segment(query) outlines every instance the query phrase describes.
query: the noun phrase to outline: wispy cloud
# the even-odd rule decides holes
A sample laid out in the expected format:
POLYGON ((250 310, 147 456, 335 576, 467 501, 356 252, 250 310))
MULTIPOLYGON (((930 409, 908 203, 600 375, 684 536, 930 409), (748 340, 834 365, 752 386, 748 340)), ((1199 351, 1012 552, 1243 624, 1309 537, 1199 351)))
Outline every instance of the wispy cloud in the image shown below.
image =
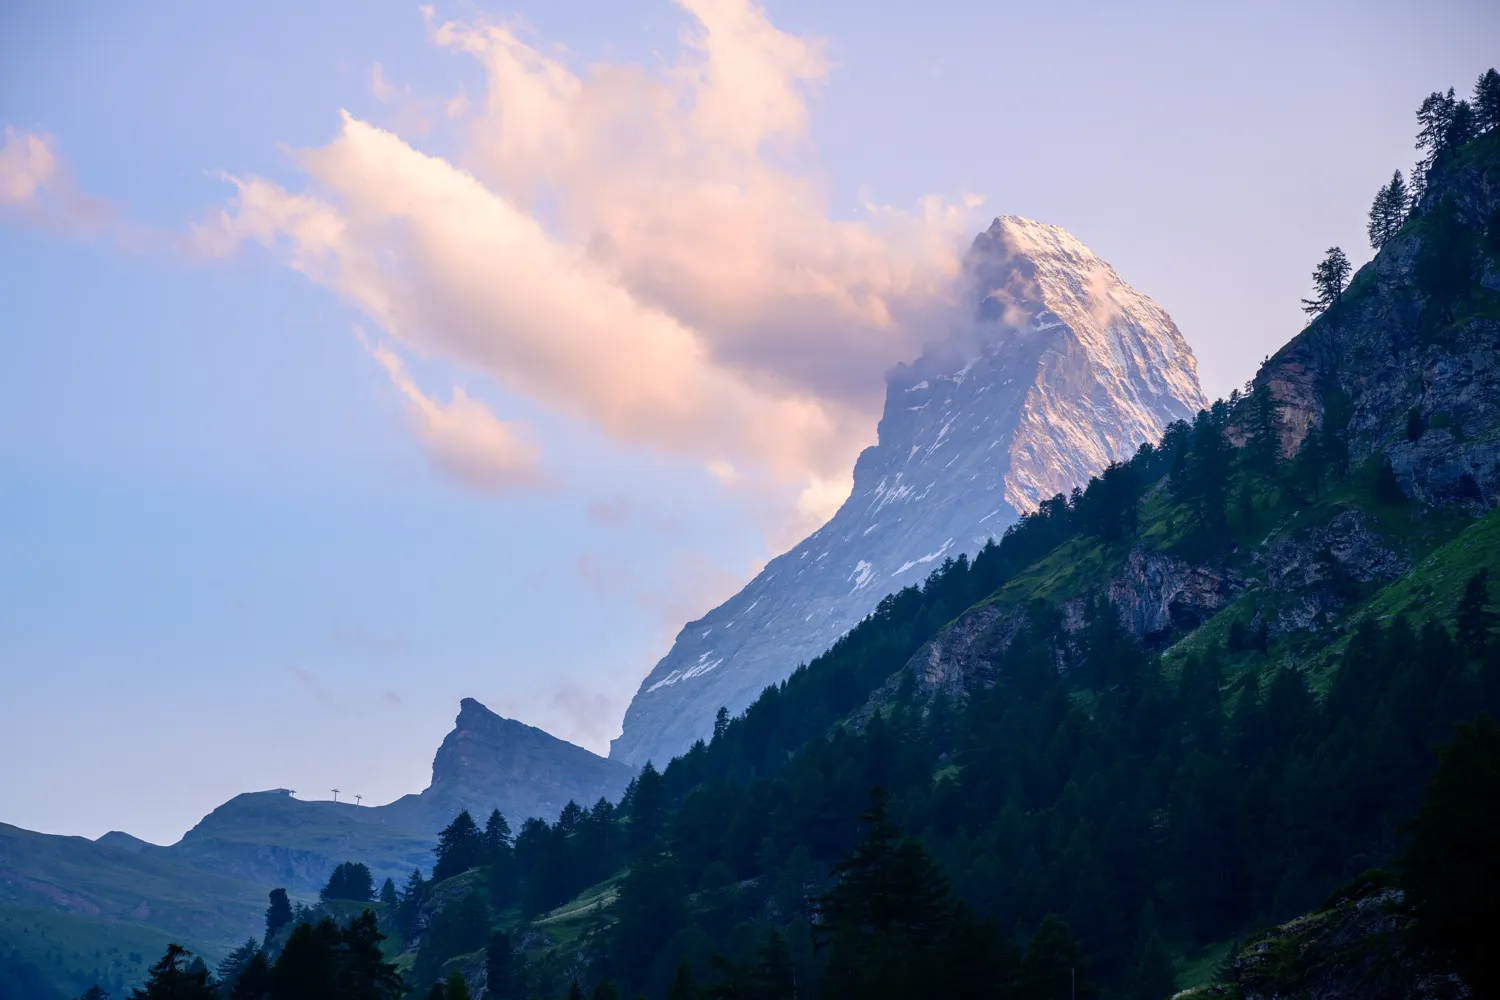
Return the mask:
MULTIPOLYGON (((688 457, 734 481, 778 484, 788 505, 822 509, 873 432, 886 369, 940 334, 970 205, 927 199, 910 212, 872 205, 855 221, 833 219, 808 147, 809 93, 829 72, 820 43, 783 32, 748 0, 682 0, 691 21, 678 59, 662 72, 602 63, 581 74, 522 40, 507 25, 486 21, 430 23, 434 43, 478 60, 489 82, 483 100, 450 108, 465 152, 453 162, 418 151, 397 133, 348 116, 330 144, 295 154, 309 184, 298 192, 256 177, 231 178, 236 194, 195 230, 198 248, 224 254, 248 240, 267 247, 290 267, 335 290, 395 340, 490 375, 502 386, 624 441, 688 457)), ((384 102, 408 97, 376 66, 370 88, 384 102)), ((408 394, 419 414, 436 412, 408 394)))
POLYGON ((76 183, 51 137, 17 130, 7 125, 0 149, 0 215, 22 223, 77 238, 112 237, 122 244, 138 245, 143 234, 123 220, 108 202, 85 193, 76 183))
POLYGON ((428 397, 412 379, 399 356, 384 346, 365 342, 368 349, 402 396, 409 421, 436 469, 458 483, 478 492, 500 494, 519 488, 536 487, 544 483, 537 446, 533 443, 530 430, 522 423, 501 421, 482 403, 469 397, 461 387, 453 387, 449 403, 444 404, 428 397))

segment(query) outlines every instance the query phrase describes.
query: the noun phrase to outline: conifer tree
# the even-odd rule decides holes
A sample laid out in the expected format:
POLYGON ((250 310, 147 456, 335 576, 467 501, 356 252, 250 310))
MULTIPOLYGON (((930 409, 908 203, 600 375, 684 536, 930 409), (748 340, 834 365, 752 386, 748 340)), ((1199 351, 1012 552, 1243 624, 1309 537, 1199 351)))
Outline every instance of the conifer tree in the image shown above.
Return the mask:
POLYGON ((272 989, 272 969, 263 951, 257 951, 239 972, 228 1000, 269 1000, 272 989))
POLYGON ((315 923, 300 923, 293 929, 282 952, 272 969, 272 993, 276 1000, 323 1000, 337 995, 340 968, 341 932, 330 918, 315 923))
POLYGON ((1416 140, 1416 148, 1423 153, 1418 162, 1423 178, 1428 173, 1438 156, 1445 148, 1456 104, 1454 91, 1451 87, 1446 94, 1434 91, 1424 99, 1417 112, 1419 128, 1416 140))
POLYGON ((269 904, 265 918, 266 930, 265 941, 268 946, 277 933, 293 920, 293 913, 287 893, 284 888, 272 889, 269 895, 269 904))
POLYGON ((1020 969, 1020 996, 1028 1000, 1051 1000, 1064 997, 1076 997, 1082 1000, 1091 1000, 1098 995, 1098 990, 1091 980, 1088 961, 1065 922, 1055 914, 1048 914, 1043 920, 1028 945, 1020 969))
POLYGON ((393 907, 397 905, 398 901, 397 893, 395 885, 392 878, 388 877, 384 880, 379 894, 380 902, 386 906, 393 907))
POLYGON ((509 824, 498 809, 493 809, 487 821, 484 833, 484 844, 487 863, 493 863, 508 853, 512 847, 512 834, 509 824))
POLYGON ((1380 188, 1371 207, 1367 229, 1371 246, 1377 251, 1383 248, 1401 228, 1406 218, 1409 196, 1406 184, 1400 170, 1396 170, 1389 183, 1380 188))
POLYGON ((1444 140, 1444 144, 1447 149, 1457 149, 1473 140, 1479 132, 1478 121, 1472 106, 1467 100, 1461 100, 1454 103, 1452 115, 1449 120, 1444 140))
POLYGON ((713 739, 717 740, 721 738, 727 730, 729 722, 729 716, 726 706, 720 706, 716 714, 713 731, 713 739))
POLYGON ((470 991, 466 980, 461 972, 455 971, 448 976, 443 992, 444 1000, 472 1000, 470 991))
POLYGON ((144 987, 132 990, 131 1000, 214 1000, 214 992, 209 983, 208 973, 202 964, 189 961, 190 952, 176 944, 169 944, 163 957, 150 968, 144 987))
POLYGON ((386 937, 378 930, 378 922, 372 910, 366 908, 341 934, 338 981, 341 998, 349 1000, 394 1000, 405 995, 405 986, 394 964, 386 961, 381 949, 381 943, 386 937))
POLYGON ((1303 310, 1310 314, 1320 314, 1338 305, 1351 270, 1351 264, 1341 249, 1335 245, 1327 250, 1324 258, 1313 271, 1314 299, 1302 299, 1303 310))
POLYGON ((439 841, 434 851, 436 859, 432 878, 433 882, 441 882, 478 866, 484 862, 485 848, 484 837, 468 810, 463 810, 439 835, 439 841))
POLYGON ((1476 123, 1479 130, 1486 132, 1500 127, 1500 74, 1493 67, 1481 75, 1475 85, 1472 101, 1476 123))
POLYGON ((1250 413, 1253 435, 1247 446, 1248 450, 1247 456, 1253 469, 1263 475, 1273 474, 1280 457, 1279 422, 1281 408, 1272 393, 1268 382, 1262 381, 1255 386, 1250 395, 1250 413))
POLYGON ((1477 996, 1492 996, 1500 983, 1493 960, 1493 890, 1500 881, 1500 727, 1487 715, 1480 715, 1474 722, 1457 725, 1452 740, 1438 751, 1438 764, 1418 814, 1410 825, 1410 837, 1401 865, 1401 879, 1417 914, 1417 930, 1432 947, 1452 953, 1465 966, 1466 980, 1477 996))
POLYGON ((371 902, 374 898, 373 879, 369 868, 362 863, 347 862, 337 865, 327 883, 320 891, 321 901, 340 900, 347 900, 359 902, 371 902))
POLYGON ((508 935, 498 930, 491 933, 486 949, 486 990, 483 1000, 522 1000, 525 986, 523 970, 508 935))
POLYGON ((215 971, 221 992, 228 994, 232 992, 239 977, 251 961, 261 950, 260 944, 253 939, 249 939, 234 950, 220 962, 215 971))

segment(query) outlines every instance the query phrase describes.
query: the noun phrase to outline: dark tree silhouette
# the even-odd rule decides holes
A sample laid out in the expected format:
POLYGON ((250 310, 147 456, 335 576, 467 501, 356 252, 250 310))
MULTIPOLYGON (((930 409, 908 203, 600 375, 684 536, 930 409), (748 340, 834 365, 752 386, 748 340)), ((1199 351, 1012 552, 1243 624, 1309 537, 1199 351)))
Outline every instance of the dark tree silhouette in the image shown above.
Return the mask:
POLYGON ((145 985, 132 991, 132 1000, 214 1000, 214 991, 210 985, 207 971, 200 962, 187 961, 191 953, 177 944, 169 944, 163 957, 150 968, 145 985))
POLYGON ((1500 127, 1500 74, 1493 67, 1481 75, 1475 85, 1472 101, 1477 126, 1480 131, 1489 131, 1500 127))
POLYGON ((346 862, 336 866, 327 883, 320 891, 320 899, 324 901, 345 900, 360 902, 371 902, 375 895, 372 875, 369 868, 362 863, 346 862))
POLYGON ((293 913, 287 893, 284 888, 277 888, 270 891, 269 896, 269 905, 265 916, 266 932, 265 940, 268 945, 279 931, 293 920, 293 913))
POLYGON ((1334 246, 1327 250, 1324 258, 1312 273, 1315 295, 1314 299, 1302 299, 1303 310, 1310 314, 1320 314, 1338 305, 1351 270, 1350 263, 1340 247, 1334 246))
POLYGON ((1451 952, 1466 968, 1466 977, 1478 996, 1494 996, 1500 980, 1492 959, 1494 886, 1500 885, 1500 726, 1483 714, 1473 722, 1457 725, 1452 741, 1439 750, 1439 761, 1418 814, 1410 825, 1410 840, 1402 860, 1402 880, 1417 915, 1419 932, 1433 947, 1451 952))
POLYGON ((1383 248, 1401 228, 1406 218, 1409 197, 1409 193, 1401 171, 1397 169, 1389 183, 1380 188, 1371 207, 1367 229, 1371 246, 1378 251, 1383 248))
POLYGON ((440 882, 460 874, 484 863, 486 852, 484 838, 468 810, 463 810, 439 835, 439 841, 434 853, 436 858, 432 878, 433 882, 440 882))

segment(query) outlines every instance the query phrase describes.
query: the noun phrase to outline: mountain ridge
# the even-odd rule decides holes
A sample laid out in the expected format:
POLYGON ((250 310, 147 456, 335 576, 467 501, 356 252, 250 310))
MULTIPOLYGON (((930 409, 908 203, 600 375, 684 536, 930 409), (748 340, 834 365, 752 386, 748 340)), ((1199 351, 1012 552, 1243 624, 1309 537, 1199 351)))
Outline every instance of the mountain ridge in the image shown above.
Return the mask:
POLYGON ((663 762, 709 734, 717 707, 738 713, 763 690, 824 650, 874 608, 884 595, 920 578, 945 559, 973 553, 1046 498, 1065 492, 1157 435, 1173 420, 1190 418, 1204 403, 1191 350, 1164 309, 1122 281, 1113 269, 1062 228, 1004 215, 976 238, 965 259, 963 292, 975 313, 945 340, 891 371, 876 444, 858 456, 851 496, 827 524, 772 562, 735 596, 682 629, 670 650, 643 681, 625 716, 622 735, 611 743, 610 757, 630 763, 663 762))

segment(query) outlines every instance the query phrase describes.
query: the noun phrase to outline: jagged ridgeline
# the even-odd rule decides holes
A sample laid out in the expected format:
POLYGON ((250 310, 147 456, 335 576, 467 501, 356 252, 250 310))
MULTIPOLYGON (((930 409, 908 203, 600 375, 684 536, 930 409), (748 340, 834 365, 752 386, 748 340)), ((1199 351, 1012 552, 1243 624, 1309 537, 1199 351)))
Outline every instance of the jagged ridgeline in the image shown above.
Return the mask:
MULTIPOLYGON (((824 654, 776 685, 662 770, 643 768, 620 799, 509 829, 464 814, 444 831, 434 879, 414 875, 380 921, 387 956, 422 996, 833 997, 1163 998, 1198 983, 1255 995, 1464 996, 1460 975, 1485 990, 1483 921, 1500 851, 1500 733, 1481 713, 1500 714, 1500 646, 1489 577, 1500 557, 1500 78, 1488 75, 1472 105, 1436 96, 1419 198, 1372 232, 1380 253, 1348 281, 1332 253, 1318 269, 1313 323, 1262 367, 1246 390, 1211 406, 1069 496, 1048 499, 975 557, 946 562, 921 585, 896 592, 824 654), (1453 737, 1434 780, 1435 746, 1453 737)), ((318 932, 335 954, 336 927, 318 932)))

